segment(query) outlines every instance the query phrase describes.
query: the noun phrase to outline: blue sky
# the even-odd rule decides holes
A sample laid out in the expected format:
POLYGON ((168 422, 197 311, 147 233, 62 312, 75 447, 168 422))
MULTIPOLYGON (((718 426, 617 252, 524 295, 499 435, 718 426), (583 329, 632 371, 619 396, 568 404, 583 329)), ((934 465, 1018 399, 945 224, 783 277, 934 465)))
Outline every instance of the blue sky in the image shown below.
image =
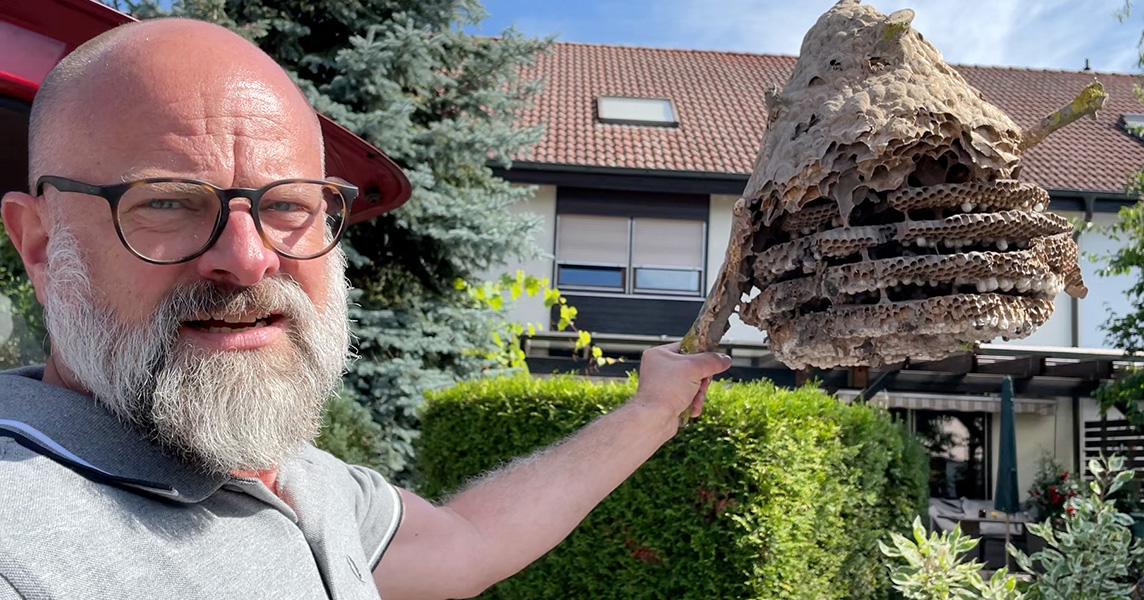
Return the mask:
MULTIPOLYGON (((802 37, 818 17, 836 2, 830 0, 484 0, 489 16, 475 32, 493 36, 513 23, 523 33, 535 36, 556 34, 559 41, 798 55, 802 37)), ((1114 14, 1125 6, 1125 0, 875 0, 867 3, 886 13, 909 7, 917 13, 913 26, 935 45, 950 63, 1080 70, 1087 58, 1097 71, 1139 72, 1137 44, 1144 26, 1144 1, 1122 24, 1114 14)))

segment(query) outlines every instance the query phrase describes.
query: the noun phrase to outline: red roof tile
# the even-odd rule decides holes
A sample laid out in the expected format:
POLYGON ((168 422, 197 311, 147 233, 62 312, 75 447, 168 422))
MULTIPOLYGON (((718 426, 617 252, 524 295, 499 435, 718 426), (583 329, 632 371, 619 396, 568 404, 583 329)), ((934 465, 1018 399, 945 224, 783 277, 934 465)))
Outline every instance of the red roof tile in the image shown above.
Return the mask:
MULTIPOLYGON (((675 50, 558 42, 527 71, 527 76, 544 78, 544 89, 520 118, 523 125, 545 124, 547 133, 539 144, 516 160, 545 164, 739 174, 750 174, 766 123, 764 92, 774 86, 783 87, 795 63, 796 57, 688 50, 675 50), (594 102, 600 96, 672 98, 680 126, 671 128, 597 123, 594 102)), ((1054 134, 1024 156, 1021 178, 1050 189, 1122 193, 1128 174, 1144 164, 1144 145, 1117 127, 1120 114, 1144 112, 1132 89, 1139 79, 1136 75, 969 66, 957 66, 965 78, 1022 127, 1028 127, 1069 101, 1096 76, 1111 96, 1096 121, 1085 119, 1054 134)))

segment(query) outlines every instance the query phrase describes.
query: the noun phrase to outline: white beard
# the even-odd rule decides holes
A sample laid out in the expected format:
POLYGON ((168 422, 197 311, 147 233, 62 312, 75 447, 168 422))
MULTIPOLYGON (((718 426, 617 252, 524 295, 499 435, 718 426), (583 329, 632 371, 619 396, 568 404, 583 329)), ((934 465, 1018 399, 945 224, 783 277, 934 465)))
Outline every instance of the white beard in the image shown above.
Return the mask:
POLYGON ((138 325, 124 323, 93 297, 88 271, 76 239, 63 227, 56 227, 49 240, 45 316, 54 355, 101 404, 200 470, 217 473, 270 468, 319 434, 323 403, 337 389, 349 351, 345 257, 340 247, 332 250, 327 275, 329 283, 324 312, 319 312, 297 283, 285 276, 270 277, 249 288, 236 288, 204 280, 174 289, 159 303, 150 322, 138 325), (180 324, 204 312, 236 314, 247 311, 275 312, 286 317, 287 339, 273 346, 243 351, 208 351, 192 346, 178 336, 180 324))

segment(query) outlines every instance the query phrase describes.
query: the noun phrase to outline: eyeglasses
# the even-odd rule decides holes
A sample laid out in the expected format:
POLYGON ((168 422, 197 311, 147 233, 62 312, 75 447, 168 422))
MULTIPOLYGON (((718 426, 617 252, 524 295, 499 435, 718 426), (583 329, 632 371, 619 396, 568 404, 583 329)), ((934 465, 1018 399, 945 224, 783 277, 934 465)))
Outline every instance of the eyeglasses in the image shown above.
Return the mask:
POLYGON ((46 184, 60 191, 100 196, 108 202, 118 236, 126 248, 142 260, 155 264, 174 264, 189 261, 203 254, 217 241, 226 225, 230 214, 230 199, 248 198, 255 227, 265 244, 283 257, 302 260, 316 258, 328 252, 338 243, 347 223, 348 209, 359 192, 356 187, 344 182, 304 179, 289 179, 274 182, 260 188, 219 188, 199 180, 179 178, 152 178, 104 186, 92 185, 58 176, 41 176, 37 182, 36 193, 40 197, 46 184))

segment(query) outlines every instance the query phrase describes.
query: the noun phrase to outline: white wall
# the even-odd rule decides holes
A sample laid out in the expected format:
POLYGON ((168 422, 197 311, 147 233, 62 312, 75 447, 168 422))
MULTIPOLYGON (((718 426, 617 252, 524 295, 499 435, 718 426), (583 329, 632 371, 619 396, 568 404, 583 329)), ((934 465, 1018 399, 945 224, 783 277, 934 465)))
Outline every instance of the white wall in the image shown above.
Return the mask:
MULTIPOLYGON (((711 195, 708 234, 708 291, 712 288, 724 260, 727 246, 730 237, 733 217, 733 206, 740 196, 724 195, 711 195)), ((765 340, 765 334, 754 327, 744 324, 736 315, 732 315, 728 332, 724 335, 723 340, 729 342, 761 342, 765 340)))
POLYGON ((1116 222, 1117 215, 1108 213, 1095 213, 1091 222, 1098 227, 1087 231, 1081 235, 1078 243, 1082 254, 1080 262, 1085 283, 1089 289, 1088 297, 1079 301, 1078 323, 1079 327, 1079 347, 1102 348, 1109 346, 1105 340, 1105 332, 1100 328, 1111 314, 1122 315, 1132 309, 1126 294, 1133 281, 1132 276, 1101 277, 1097 273, 1103 266, 1103 261, 1092 262, 1085 254, 1094 254, 1101 256, 1124 244, 1103 234, 1098 228, 1106 227, 1116 222))
MULTIPOLYGON (((535 242, 546 253, 544 257, 524 262, 512 261, 501 270, 486 274, 486 278, 495 279, 504 273, 513 273, 518 269, 524 269, 527 273, 538 277, 549 278, 553 276, 553 254, 555 247, 556 206, 556 187, 549 185, 536 186, 533 196, 527 201, 516 204, 510 210, 515 213, 532 213, 542 217, 542 222, 536 233, 535 242)), ((522 296, 509 311, 508 319, 526 324, 530 323, 541 324, 545 330, 549 322, 549 311, 544 306, 542 296, 530 298, 522 296)))
MULTIPOLYGON (((1055 310, 1051 318, 1029 337, 1010 341, 1010 345, 1097 348, 1108 348, 1104 332, 1101 327, 1111 314, 1123 315, 1131 306, 1125 293, 1132 283, 1132 276, 1102 277, 1097 273, 1104 266, 1103 255, 1123 244, 1104 234, 1101 229, 1115 223, 1117 216, 1113 213, 1095 213, 1092 220, 1094 227, 1079 235, 1078 244, 1081 255, 1079 260, 1084 281, 1090 291, 1086 298, 1074 300, 1066 293, 1059 294, 1054 303, 1055 310), (1073 328, 1074 312, 1077 323, 1075 335, 1073 328)), ((1058 214, 1077 221, 1083 220, 1084 213, 1058 210, 1058 214)), ((1005 344, 999 337, 994 343, 1005 344)))
MULTIPOLYGON (((1015 415, 1018 482, 1022 500, 1026 497, 1028 489, 1034 481, 1041 457, 1048 454, 1071 472, 1075 469, 1074 458, 1072 398, 1058 398, 1053 415, 1023 414, 1015 415)), ((992 449, 993 483, 995 491, 998 480, 996 471, 998 463, 1000 442, 1000 415, 996 413, 992 415, 992 449)))
MULTIPOLYGON (((1119 243, 1095 229, 1083 233, 1079 239, 1082 273, 1090 291, 1087 299, 1075 301, 1064 292, 1056 297, 1054 315, 1029 337, 1008 342, 1015 345, 1068 347, 1076 345, 1092 348, 1105 348, 1104 333, 1100 328, 1110 313, 1123 314, 1130 306, 1125 294, 1132 281, 1128 275, 1111 278, 1096 275, 1102 264, 1090 260, 1084 253, 1104 254, 1119 243), (1079 340, 1074 340, 1073 323, 1074 305, 1079 327, 1079 340)), ((734 195, 711 195, 707 247, 707 287, 711 288, 722 264, 731 230, 733 205, 739 197, 734 195)), ((537 244, 549 254, 555 250, 556 186, 536 186, 532 200, 515 205, 512 210, 532 212, 542 217, 543 222, 536 239, 537 244)), ((522 322, 548 323, 548 311, 544 308, 542 299, 522 299, 511 312, 511 317, 522 322)), ((729 330, 723 340, 739 342, 763 342, 766 335, 732 316, 729 330)), ((504 272, 513 272, 519 267, 538 277, 553 277, 553 259, 549 256, 522 264, 514 263, 505 267, 504 272)), ((1099 228, 1111 224, 1116 219, 1116 214, 1096 213, 1093 221, 1099 228)), ((1084 217, 1082 213, 1061 212, 1062 216, 1077 219, 1084 217)), ((491 277, 500 276, 499 272, 487 274, 491 277)))

